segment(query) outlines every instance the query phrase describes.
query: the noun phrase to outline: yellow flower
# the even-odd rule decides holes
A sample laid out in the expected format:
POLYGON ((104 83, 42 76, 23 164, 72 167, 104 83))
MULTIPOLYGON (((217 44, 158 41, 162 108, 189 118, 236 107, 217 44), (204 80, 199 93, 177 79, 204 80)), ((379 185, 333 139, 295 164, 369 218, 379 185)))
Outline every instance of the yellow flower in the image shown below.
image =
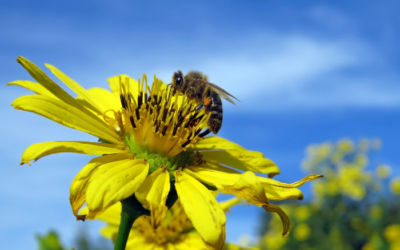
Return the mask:
POLYGON ((286 242, 287 238, 284 238, 279 234, 274 231, 269 231, 263 236, 262 240, 262 244, 266 246, 266 249, 276 250, 281 249, 281 248, 286 242))
POLYGON ((295 229, 295 233, 294 231, 295 237, 298 241, 302 241, 307 239, 309 237, 310 233, 310 229, 307 224, 304 223, 300 223, 295 229))
POLYGON ((231 243, 226 243, 223 249, 224 250, 260 250, 259 248, 255 247, 244 247, 236 245, 231 243))
POLYGON ((295 211, 295 215, 297 220, 301 222, 306 221, 309 217, 311 214, 310 208, 307 206, 299 206, 295 211))
POLYGON ((400 194, 400 178, 396 177, 398 178, 393 178, 390 183, 390 189, 392 193, 398 195, 396 194, 400 194))
POLYGON ((368 243, 366 244, 362 247, 362 250, 376 250, 376 248, 372 245, 374 244, 368 243))
POLYGON ((280 173, 278 167, 261 153, 247 150, 240 146, 225 139, 216 136, 204 137, 207 133, 207 123, 211 113, 195 109, 199 104, 183 95, 174 94, 165 83, 155 77, 152 85, 148 86, 146 74, 137 82, 127 76, 119 76, 108 79, 111 92, 101 88, 85 89, 52 65, 46 65, 55 75, 78 95, 75 99, 54 82, 38 67, 21 56, 16 60, 25 68, 38 83, 27 81, 16 81, 8 84, 22 86, 37 94, 18 97, 12 104, 17 109, 36 113, 71 128, 86 132, 101 139, 99 143, 74 141, 64 141, 37 143, 27 148, 22 156, 21 165, 54 153, 69 152, 103 156, 92 159, 75 177, 70 188, 70 201, 73 212, 78 219, 92 219, 120 201, 128 199, 136 199, 151 213, 151 222, 154 227, 159 226, 166 217, 168 209, 178 197, 183 208, 196 229, 207 244, 216 249, 221 249, 225 240, 225 214, 208 188, 215 188, 226 194, 232 194, 266 210, 278 213, 284 224, 283 236, 289 233, 289 218, 280 208, 269 203, 269 200, 302 199, 304 195, 297 188, 306 182, 321 177, 320 175, 310 175, 295 183, 287 184, 266 177, 256 176, 253 172, 266 174, 270 177, 280 173), (77 213, 85 202, 88 207, 88 213, 84 216, 77 213))
POLYGON ((362 167, 366 167, 368 164, 368 158, 365 154, 361 153, 358 153, 355 158, 354 163, 359 166, 362 167))
POLYGON ((371 206, 369 213, 371 217, 377 220, 381 218, 382 214, 382 210, 380 206, 376 205, 372 205, 374 206, 371 206))
POLYGON ((397 241, 400 237, 400 225, 396 224, 392 224, 388 226, 387 226, 384 231, 384 235, 388 242, 393 242, 397 241))
MULTIPOLYGON (((165 220, 156 228, 153 227, 151 217, 147 216, 142 216, 135 221, 130 233, 126 248, 127 250, 134 249, 167 249, 171 250, 178 249, 183 249, 204 250, 209 249, 198 232, 194 228, 192 223, 188 216, 185 212, 179 199, 167 213, 165 220)), ((96 217, 108 224, 101 230, 101 234, 105 237, 110 239, 115 242, 120 222, 121 207, 121 203, 116 203, 104 212, 96 217)), ((219 203, 223 211, 226 212, 234 205, 241 201, 237 198, 233 198, 229 200, 219 203)), ((240 247, 230 244, 224 248, 227 249, 241 249, 240 247)), ((85 207, 81 212, 87 212, 89 208, 85 207)))
POLYGON ((378 177, 383 178, 381 179, 386 178, 390 175, 391 169, 389 166, 385 165, 379 165, 376 169, 376 170, 378 177))
POLYGON ((346 153, 352 152, 354 149, 354 144, 351 140, 347 139, 343 139, 339 141, 337 145, 337 149, 341 152, 346 153))

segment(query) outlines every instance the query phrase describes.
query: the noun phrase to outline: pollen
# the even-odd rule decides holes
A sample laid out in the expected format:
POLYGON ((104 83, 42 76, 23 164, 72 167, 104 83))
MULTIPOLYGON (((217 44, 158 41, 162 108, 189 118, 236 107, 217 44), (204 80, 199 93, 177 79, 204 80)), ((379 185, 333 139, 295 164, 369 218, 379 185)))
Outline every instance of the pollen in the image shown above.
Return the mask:
POLYGON ((144 73, 143 80, 138 80, 137 89, 130 89, 131 86, 129 82, 129 78, 119 78, 120 88, 120 99, 122 107, 121 111, 116 111, 108 110, 103 115, 104 119, 109 125, 113 129, 122 137, 133 135, 138 146, 145 147, 152 153, 160 153, 168 157, 173 157, 186 150, 190 145, 202 139, 203 135, 201 131, 207 128, 207 122, 211 114, 205 114, 204 109, 200 110, 194 109, 201 103, 196 103, 195 100, 190 100, 184 95, 179 95, 175 93, 160 80, 155 77, 153 83, 150 88, 147 82, 147 77, 144 73))

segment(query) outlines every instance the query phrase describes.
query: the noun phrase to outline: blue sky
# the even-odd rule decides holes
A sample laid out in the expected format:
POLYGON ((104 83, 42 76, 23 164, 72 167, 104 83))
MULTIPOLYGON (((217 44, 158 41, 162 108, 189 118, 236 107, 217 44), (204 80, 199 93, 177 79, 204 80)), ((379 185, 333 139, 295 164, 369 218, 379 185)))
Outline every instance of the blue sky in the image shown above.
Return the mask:
MULTIPOLYGON (((174 71, 200 70, 209 75, 211 81, 226 89, 242 101, 236 106, 224 103, 224 126, 219 134, 252 150, 260 151, 278 164, 282 173, 277 179, 289 182, 300 179, 305 174, 300 168, 306 145, 337 140, 344 137, 357 140, 362 137, 382 139, 384 147, 377 160, 390 164, 395 174, 400 175, 399 136, 400 80, 399 68, 400 62, 398 1, 255 1, 251 2, 237 1, 160 2, 118 1, 14 1, 0 4, 0 91, 0 105, 3 116, 0 126, 3 142, 0 147, 2 158, 0 181, 0 241, 5 249, 36 249, 34 233, 45 233, 50 227, 59 231, 65 244, 72 244, 72 240, 82 223, 76 222, 71 212, 68 200, 70 183, 77 172, 91 157, 82 155, 62 154, 44 158, 31 166, 18 166, 23 149, 34 143, 55 140, 96 140, 91 136, 66 128, 33 114, 14 110, 10 105, 15 98, 29 92, 15 86, 5 86, 8 81, 32 79, 15 60, 21 54, 45 70, 44 63, 55 65, 86 88, 97 86, 107 87, 106 78, 123 73, 138 79, 143 73, 154 74, 168 83, 174 71)), ((253 235, 260 208, 243 206, 234 209, 228 217, 228 240, 235 241, 242 234, 253 235)), ((97 222, 84 222, 94 236, 101 224, 97 222)), ((302 189, 308 194, 308 185, 302 189)))

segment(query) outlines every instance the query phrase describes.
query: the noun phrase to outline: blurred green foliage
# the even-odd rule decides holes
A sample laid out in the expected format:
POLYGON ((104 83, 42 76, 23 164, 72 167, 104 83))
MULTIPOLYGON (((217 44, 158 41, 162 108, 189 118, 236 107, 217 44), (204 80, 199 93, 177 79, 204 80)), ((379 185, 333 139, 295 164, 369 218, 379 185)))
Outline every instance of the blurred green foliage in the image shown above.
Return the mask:
POLYGON ((39 243, 39 250, 98 250, 109 250, 113 249, 112 243, 108 240, 104 238, 99 236, 96 240, 91 239, 87 232, 87 229, 81 228, 76 232, 76 236, 74 240, 74 248, 69 248, 63 247, 57 233, 53 230, 49 231, 50 232, 43 236, 39 235, 36 237, 39 243))
POLYGON ((307 149, 307 158, 303 163, 303 168, 311 174, 323 174, 325 177, 312 182, 313 193, 311 200, 305 201, 302 206, 297 203, 284 203, 280 205, 289 215, 291 222, 291 234, 284 239, 280 234, 282 226, 279 217, 265 212, 261 225, 261 236, 260 245, 261 249, 316 249, 320 250, 329 249, 361 249, 365 250, 400 249, 400 179, 391 177, 391 168, 385 165, 373 162, 375 154, 380 148, 380 141, 376 139, 370 141, 363 139, 357 145, 349 140, 342 140, 335 144, 327 143, 316 145, 310 145, 307 149))
POLYGON ((51 230, 49 233, 43 236, 40 235, 36 236, 37 239, 39 243, 39 250, 66 250, 69 248, 64 248, 61 243, 59 239, 58 235, 55 231, 51 230))

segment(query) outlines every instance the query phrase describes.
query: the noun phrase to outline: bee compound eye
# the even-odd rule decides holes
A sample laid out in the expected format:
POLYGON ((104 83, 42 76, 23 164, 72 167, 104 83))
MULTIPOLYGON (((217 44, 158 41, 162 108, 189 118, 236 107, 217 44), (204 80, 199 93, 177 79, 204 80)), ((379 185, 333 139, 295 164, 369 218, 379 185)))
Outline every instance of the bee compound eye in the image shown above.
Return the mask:
POLYGON ((182 78, 178 76, 178 77, 175 78, 175 83, 179 85, 182 83, 182 78))

